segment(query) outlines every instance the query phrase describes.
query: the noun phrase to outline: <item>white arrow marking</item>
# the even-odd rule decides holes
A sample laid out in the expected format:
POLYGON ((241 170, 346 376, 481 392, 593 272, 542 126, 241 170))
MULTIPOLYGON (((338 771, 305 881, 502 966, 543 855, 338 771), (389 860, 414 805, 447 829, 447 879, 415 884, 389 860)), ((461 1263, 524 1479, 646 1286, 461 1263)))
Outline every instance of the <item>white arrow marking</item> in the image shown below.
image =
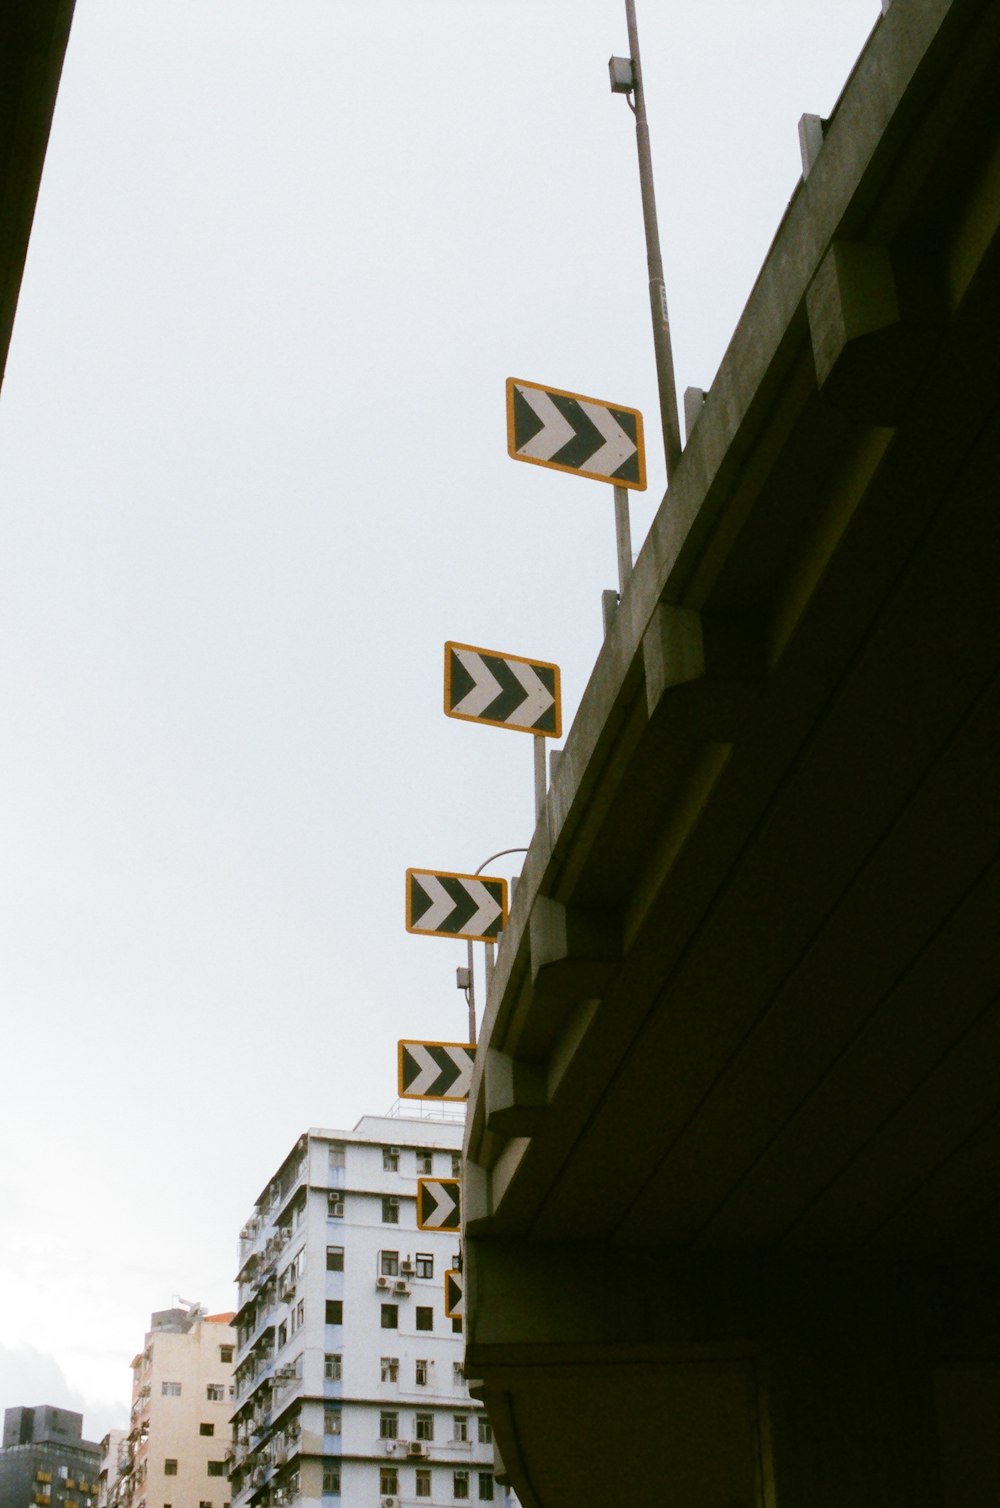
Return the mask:
POLYGON ((419 1066, 418 1076, 412 1081, 407 1090, 408 1095, 422 1096, 435 1083, 440 1073, 440 1069, 427 1050, 422 1044, 411 1043, 405 1049, 419 1066))
POLYGON ((531 665, 523 662, 508 660, 507 665, 525 690, 526 700, 506 718, 507 723, 517 722, 532 725, 553 705, 555 698, 544 684, 531 665))
POLYGON ((442 1184, 426 1183, 422 1186, 434 1201, 434 1210, 424 1217, 423 1228, 441 1227, 456 1213, 458 1206, 457 1201, 451 1191, 442 1184))
POLYGON ((457 649, 453 651, 474 682, 473 687, 459 703, 452 709, 453 713, 471 717, 479 717, 485 709, 502 691, 501 685, 490 670, 481 656, 469 651, 457 649))
POLYGON ((449 1093, 457 1097, 468 1097, 471 1087, 471 1081, 473 1069, 473 1060, 467 1050, 461 1047, 444 1049, 454 1062, 458 1075, 449 1093))
POLYGON ((606 443, 585 462, 581 463, 580 469, 610 476, 631 456, 637 451, 637 446, 614 418, 610 410, 604 406, 581 401, 580 406, 604 437, 606 443))
POLYGON ((562 447, 575 437, 576 431, 556 406, 548 394, 542 390, 517 386, 517 390, 543 423, 543 427, 533 438, 518 449, 517 455, 536 459, 547 460, 557 453, 562 447))
POLYGON ((463 933, 482 936, 498 916, 502 915, 502 907, 488 888, 479 880, 463 880, 462 882, 472 900, 478 903, 480 909, 468 921, 463 928, 463 933))
POLYGON ((437 931, 455 908, 455 903, 437 877, 430 874, 418 875, 414 874, 413 879, 420 886, 431 901, 430 907, 419 920, 412 923, 415 930, 437 931))

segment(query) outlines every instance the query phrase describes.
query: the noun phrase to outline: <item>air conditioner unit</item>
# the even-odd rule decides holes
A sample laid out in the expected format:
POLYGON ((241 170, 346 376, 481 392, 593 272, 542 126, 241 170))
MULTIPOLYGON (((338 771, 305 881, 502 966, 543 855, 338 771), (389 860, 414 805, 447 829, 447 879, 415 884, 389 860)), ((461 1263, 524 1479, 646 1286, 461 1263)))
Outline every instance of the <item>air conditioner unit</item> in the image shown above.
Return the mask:
POLYGON ((400 1202, 398 1196, 390 1196, 387 1201, 388 1205, 391 1207, 398 1207, 400 1202))
POLYGON ((381 1500, 381 1508, 399 1508, 399 1498, 395 1496, 383 1496, 381 1500))
POLYGON ((400 1262, 400 1273, 404 1275, 411 1276, 413 1275, 415 1270, 413 1262, 408 1259, 400 1262))
POLYGON ((388 1148, 389 1155, 398 1157, 400 1155, 401 1149, 397 1146, 392 1146, 388 1148))
POLYGON ((394 1292, 399 1295, 408 1295, 410 1291, 408 1284, 403 1280, 396 1280, 393 1286, 394 1292))
POLYGON ((429 1456, 429 1448, 427 1443, 423 1441, 412 1441, 408 1443, 407 1453, 409 1457, 426 1458, 429 1456))
POLYGON ((381 1290, 389 1290, 392 1286, 392 1279, 384 1275, 379 1275, 376 1279, 376 1287, 381 1290))

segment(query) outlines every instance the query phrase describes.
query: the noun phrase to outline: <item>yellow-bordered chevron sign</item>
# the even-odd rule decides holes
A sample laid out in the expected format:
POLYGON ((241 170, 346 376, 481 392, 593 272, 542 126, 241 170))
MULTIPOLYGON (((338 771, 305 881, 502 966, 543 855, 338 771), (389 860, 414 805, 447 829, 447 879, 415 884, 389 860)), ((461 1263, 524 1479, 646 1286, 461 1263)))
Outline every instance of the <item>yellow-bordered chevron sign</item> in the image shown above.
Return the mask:
POLYGON ((417 1178, 417 1225, 419 1230, 436 1231, 458 1231, 461 1227, 461 1182, 457 1179, 417 1178))
POLYGON ((457 1269, 447 1269, 444 1275, 444 1311, 447 1318, 463 1318, 465 1311, 463 1273, 457 1269))
POLYGON ((468 1099, 475 1058, 475 1044, 464 1043, 399 1040, 398 1045, 398 1094, 400 1098, 420 1098, 459 1101, 468 1099))
POLYGON ((558 469, 635 490, 645 490, 646 480, 642 417, 640 411, 518 378, 506 379, 508 452, 515 459, 558 469))
POLYGON ((451 717, 556 738, 561 735, 560 673, 557 665, 473 646, 449 641, 445 645, 444 678, 444 712, 451 717))
POLYGON ((508 910, 506 879, 498 877, 433 871, 411 868, 406 871, 406 930, 427 935, 494 942, 506 923, 508 910))

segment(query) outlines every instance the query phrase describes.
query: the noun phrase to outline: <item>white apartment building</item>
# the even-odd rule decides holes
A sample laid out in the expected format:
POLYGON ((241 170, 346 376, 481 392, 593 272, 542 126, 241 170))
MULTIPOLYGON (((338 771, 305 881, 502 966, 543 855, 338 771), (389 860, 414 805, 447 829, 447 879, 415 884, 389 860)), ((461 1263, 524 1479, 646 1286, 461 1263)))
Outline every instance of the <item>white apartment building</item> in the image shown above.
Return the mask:
POLYGON ((458 1265, 459 1235, 418 1230, 416 1218, 417 1178, 459 1176, 462 1126, 455 1122, 365 1116, 351 1132, 311 1130, 302 1136, 265 1188, 241 1234, 232 1482, 232 1508, 438 1508, 506 1501, 494 1478, 491 1428, 480 1406, 469 1396, 463 1373, 462 1321, 445 1316, 445 1271, 458 1265))
POLYGON ((111 1483, 112 1463, 108 1461, 107 1500, 111 1508, 230 1508, 229 1473, 229 1421, 235 1340, 231 1314, 208 1316, 196 1304, 153 1313, 143 1349, 133 1360, 133 1394, 129 1432, 118 1453, 119 1477, 111 1483))

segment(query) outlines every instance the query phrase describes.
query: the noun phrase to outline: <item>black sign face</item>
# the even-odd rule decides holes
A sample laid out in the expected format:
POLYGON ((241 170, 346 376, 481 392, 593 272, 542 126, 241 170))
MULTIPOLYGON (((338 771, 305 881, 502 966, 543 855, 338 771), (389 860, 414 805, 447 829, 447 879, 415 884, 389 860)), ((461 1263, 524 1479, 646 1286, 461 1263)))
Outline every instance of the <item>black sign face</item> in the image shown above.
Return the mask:
POLYGON ((560 684, 558 665, 448 641, 445 646, 445 684, 444 711, 448 716, 551 737, 559 737, 561 732, 560 684))
POLYGON ((417 1190, 417 1225, 420 1230, 458 1232, 461 1226, 461 1185, 458 1179, 419 1178, 417 1190))
POLYGON ((445 1272, 444 1278, 445 1284, 444 1307, 446 1318, 463 1318, 465 1310, 463 1278, 461 1272, 456 1269, 450 1269, 445 1272))
POLYGON ((475 1056, 475 1045, 435 1042, 399 1041, 398 1046, 398 1093, 400 1097, 452 1100, 468 1099, 475 1056))
POLYGON ((507 379, 508 453, 515 459, 558 469, 641 491, 646 487, 642 418, 640 411, 519 379, 507 379))
POLYGON ((501 878, 409 869, 406 876, 407 894, 406 926, 408 931, 432 935, 495 942, 507 920, 507 881, 501 878))

